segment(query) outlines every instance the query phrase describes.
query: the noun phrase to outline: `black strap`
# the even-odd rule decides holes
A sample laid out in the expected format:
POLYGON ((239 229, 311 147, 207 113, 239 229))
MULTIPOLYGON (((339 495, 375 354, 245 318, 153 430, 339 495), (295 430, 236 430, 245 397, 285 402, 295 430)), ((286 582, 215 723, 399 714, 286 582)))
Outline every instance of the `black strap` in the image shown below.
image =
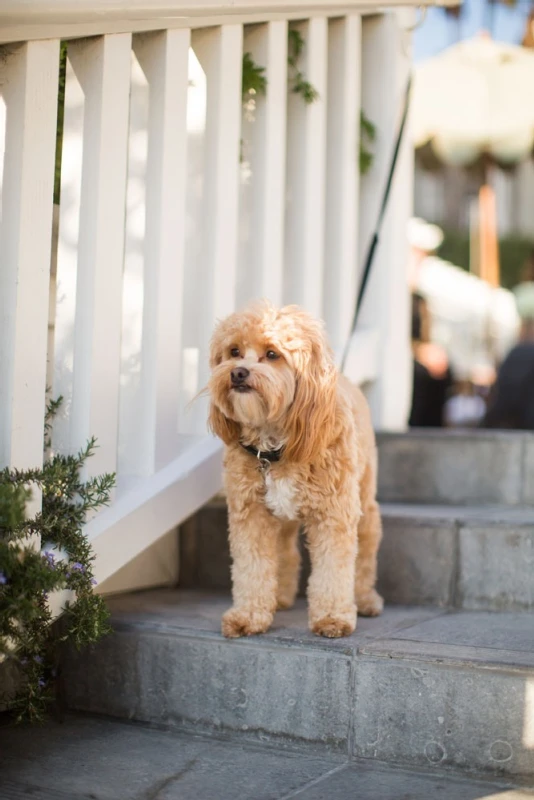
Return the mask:
POLYGON ((248 452, 254 456, 261 461, 267 461, 271 463, 278 462, 281 458, 283 451, 283 447, 276 450, 265 451, 261 451, 251 445, 246 445, 240 442, 241 446, 248 452))
POLYGON ((360 311, 379 239, 380 232, 387 207, 399 153, 402 141, 409 109, 412 81, 412 76, 410 72, 405 92, 403 110, 392 158, 376 226, 367 254, 363 271, 352 322, 352 326, 346 342, 341 362, 341 372, 344 369, 349 352, 353 334, 355 332, 360 311))

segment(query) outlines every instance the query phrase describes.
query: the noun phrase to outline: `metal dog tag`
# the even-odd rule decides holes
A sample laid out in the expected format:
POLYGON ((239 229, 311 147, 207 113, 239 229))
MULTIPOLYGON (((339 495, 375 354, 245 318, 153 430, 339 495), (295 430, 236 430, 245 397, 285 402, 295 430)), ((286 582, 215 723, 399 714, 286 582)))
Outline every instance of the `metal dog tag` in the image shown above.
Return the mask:
POLYGON ((267 459, 260 457, 260 453, 259 451, 257 456, 258 462, 257 468, 260 473, 264 475, 267 473, 271 466, 271 462, 267 459))

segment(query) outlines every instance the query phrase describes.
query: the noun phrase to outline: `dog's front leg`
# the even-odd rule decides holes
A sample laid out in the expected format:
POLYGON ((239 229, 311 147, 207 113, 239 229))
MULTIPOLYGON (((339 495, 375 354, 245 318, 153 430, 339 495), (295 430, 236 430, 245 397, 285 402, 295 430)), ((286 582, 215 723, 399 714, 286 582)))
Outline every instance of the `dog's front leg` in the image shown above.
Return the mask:
POLYGON ((307 527, 307 532, 312 568, 308 586, 309 620, 310 629, 316 634, 332 638, 350 635, 356 628, 356 606, 354 600, 355 567, 357 551, 357 520, 343 521, 333 518, 326 518, 307 527))
POLYGON ((224 636, 232 638, 266 632, 271 625, 277 602, 277 573, 278 559, 277 548, 281 527, 281 523, 269 513, 263 504, 255 502, 238 509, 230 507, 229 517, 230 537, 230 548, 232 560, 232 585, 233 607, 224 614, 222 621, 222 632, 224 636))

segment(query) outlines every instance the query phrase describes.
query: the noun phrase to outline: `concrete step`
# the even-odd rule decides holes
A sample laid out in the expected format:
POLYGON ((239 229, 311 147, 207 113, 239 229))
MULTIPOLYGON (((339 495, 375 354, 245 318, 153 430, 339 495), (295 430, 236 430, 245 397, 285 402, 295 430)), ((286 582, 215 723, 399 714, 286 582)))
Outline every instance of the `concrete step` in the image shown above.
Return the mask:
POLYGON ((506 431, 461 431, 417 429, 405 434, 382 434, 378 436, 379 456, 379 493, 381 500, 390 502, 470 504, 534 505, 534 433, 506 431))
POLYGON ((68 716, 64 724, 34 727, 0 728, 0 796, 5 800, 146 800, 285 800, 298 797, 304 800, 401 800, 428 800, 436 795, 444 800, 475 800, 479 798, 506 800, 532 800, 534 793, 506 782, 454 777, 444 772, 410 771, 361 760, 348 762, 334 758, 220 741, 101 719, 68 716))
MULTIPOLYGON (((431 604, 470 609, 505 610, 532 610, 534 606, 534 509, 502 507, 464 507, 387 504, 382 505, 384 536, 379 558, 379 588, 387 602, 405 604, 431 604)), ((216 500, 205 507, 182 527, 180 541, 180 565, 181 584, 186 588, 230 590, 230 558, 228 546, 226 505, 223 500, 216 500)), ((309 572, 307 553, 303 548, 303 567, 300 594, 304 595, 309 572)))
POLYGON ((90 651, 69 654, 63 666, 67 702, 75 709, 177 728, 185 732, 222 735, 236 741, 264 742, 330 757, 359 758, 416 768, 449 769, 482 773, 494 777, 534 782, 534 626, 530 614, 451 611, 429 608, 389 607, 379 619, 359 619, 356 634, 343 640, 324 640, 307 632, 305 603, 300 600, 294 610, 279 613, 269 634, 242 640, 224 640, 219 633, 221 615, 230 602, 227 596, 168 590, 158 590, 111 599, 115 632, 90 651))

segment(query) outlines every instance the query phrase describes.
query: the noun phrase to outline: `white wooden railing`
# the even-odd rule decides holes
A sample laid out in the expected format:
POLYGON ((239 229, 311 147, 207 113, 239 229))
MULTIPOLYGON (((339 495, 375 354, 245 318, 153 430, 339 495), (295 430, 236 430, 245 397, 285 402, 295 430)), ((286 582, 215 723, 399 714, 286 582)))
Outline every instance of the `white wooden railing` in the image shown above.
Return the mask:
MULTIPOLYGON (((3 157, 0 251, 0 465, 31 467, 41 463, 45 385, 66 398, 55 430, 54 447, 76 451, 94 434, 100 447, 88 467, 92 474, 116 470, 118 481, 112 505, 87 524, 97 555, 97 578, 107 590, 160 580, 165 569, 142 567, 143 576, 108 580, 208 500, 220 488, 221 455, 219 442, 207 436, 203 401, 187 406, 207 379, 207 347, 214 321, 252 297, 267 296, 277 303, 297 302, 325 318, 335 350, 340 354, 349 330, 362 260, 376 221, 408 71, 411 13, 375 9, 371 3, 284 2, 240 0, 229 7, 216 0, 188 6, 174 2, 79 0, 4 0, 0 8, 0 141, 3 157), (64 124, 60 207, 52 209, 60 39, 69 39, 64 124), (297 26, 306 44, 300 68, 320 94, 310 106, 287 88, 288 25, 297 26), (244 51, 266 70, 267 95, 257 98, 253 121, 242 109, 241 70, 244 51), (360 107, 378 128, 373 168, 361 179, 358 167, 360 107)), ((377 427, 402 429, 409 409, 410 370, 405 223, 410 212, 412 169, 408 136, 403 147, 380 245, 346 371, 367 387, 377 427)))

